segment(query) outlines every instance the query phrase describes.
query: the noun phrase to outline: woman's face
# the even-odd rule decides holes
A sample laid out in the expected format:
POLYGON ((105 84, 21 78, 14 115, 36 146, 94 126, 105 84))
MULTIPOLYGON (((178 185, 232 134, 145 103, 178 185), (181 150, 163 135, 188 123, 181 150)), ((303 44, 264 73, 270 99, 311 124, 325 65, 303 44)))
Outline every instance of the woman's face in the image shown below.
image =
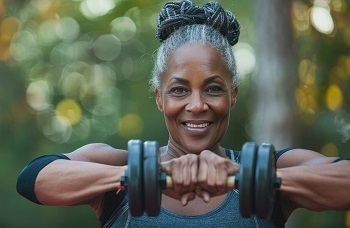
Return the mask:
POLYGON ((172 51, 169 55, 167 69, 161 76, 161 86, 155 93, 157 104, 160 111, 164 112, 165 120, 170 136, 170 141, 185 153, 199 153, 206 149, 215 150, 226 131, 229 125, 230 111, 236 102, 237 88, 232 91, 231 82, 231 75, 229 70, 224 61, 220 52, 211 46, 199 44, 186 44, 172 51))

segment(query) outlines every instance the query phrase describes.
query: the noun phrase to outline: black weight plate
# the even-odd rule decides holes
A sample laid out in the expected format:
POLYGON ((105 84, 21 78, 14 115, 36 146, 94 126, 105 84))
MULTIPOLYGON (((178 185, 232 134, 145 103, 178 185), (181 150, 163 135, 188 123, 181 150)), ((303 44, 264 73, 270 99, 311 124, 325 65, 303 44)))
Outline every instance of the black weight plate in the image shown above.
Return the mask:
POLYGON ((129 209, 131 216, 141 216, 143 213, 143 179, 142 181, 143 175, 142 176, 143 168, 143 145, 141 140, 129 140, 128 145, 128 172, 127 189, 129 204, 129 209))
POLYGON ((273 185, 276 172, 275 149, 273 145, 269 144, 261 144, 258 149, 257 158, 255 180, 255 206, 256 216, 260 218, 269 218, 272 214, 274 205, 275 197, 275 190, 273 185))
POLYGON ((143 167, 144 189, 144 207, 145 211, 148 216, 158 216, 160 211, 161 205, 161 195, 160 180, 159 182, 160 176, 160 165, 159 146, 157 142, 153 141, 148 141, 144 143, 143 167))
POLYGON ((255 165, 256 161, 257 145, 251 142, 248 142, 243 145, 240 158, 240 169, 238 174, 235 174, 238 178, 239 202, 241 216, 249 218, 254 214, 254 187, 255 165))

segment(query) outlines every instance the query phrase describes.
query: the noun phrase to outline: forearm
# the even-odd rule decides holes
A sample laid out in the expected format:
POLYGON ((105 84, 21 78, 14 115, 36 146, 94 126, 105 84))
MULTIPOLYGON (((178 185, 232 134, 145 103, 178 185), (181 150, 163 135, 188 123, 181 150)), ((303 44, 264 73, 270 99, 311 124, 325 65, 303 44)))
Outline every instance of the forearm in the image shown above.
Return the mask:
POLYGON ((315 211, 332 210, 350 210, 350 180, 349 176, 350 170, 350 161, 341 161, 341 162, 319 165, 295 166, 296 167, 282 168, 277 170, 277 176, 282 177, 281 194, 286 197, 299 207, 300 207, 315 211))
POLYGON ((85 162, 68 160, 56 160, 42 169, 37 178, 35 184, 35 194, 39 202, 45 205, 72 205, 86 203, 93 198, 105 192, 117 189, 120 185, 120 176, 125 174, 124 173, 126 166, 119 167, 89 162, 85 162))

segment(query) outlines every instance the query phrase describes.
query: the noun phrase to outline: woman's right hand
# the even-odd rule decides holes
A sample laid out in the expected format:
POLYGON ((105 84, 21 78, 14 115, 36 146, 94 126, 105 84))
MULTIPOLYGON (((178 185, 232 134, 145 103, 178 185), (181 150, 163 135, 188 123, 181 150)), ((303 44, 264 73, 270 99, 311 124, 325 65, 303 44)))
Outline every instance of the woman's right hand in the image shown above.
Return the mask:
POLYGON ((169 161, 161 163, 161 167, 162 171, 166 172, 168 175, 172 177, 172 184, 173 184, 172 188, 167 189, 163 191, 163 193, 173 198, 179 199, 184 207, 188 202, 192 200, 196 197, 195 191, 197 186, 197 180, 199 164, 198 165, 199 160, 198 156, 194 154, 188 154, 177 158, 175 158, 169 161))

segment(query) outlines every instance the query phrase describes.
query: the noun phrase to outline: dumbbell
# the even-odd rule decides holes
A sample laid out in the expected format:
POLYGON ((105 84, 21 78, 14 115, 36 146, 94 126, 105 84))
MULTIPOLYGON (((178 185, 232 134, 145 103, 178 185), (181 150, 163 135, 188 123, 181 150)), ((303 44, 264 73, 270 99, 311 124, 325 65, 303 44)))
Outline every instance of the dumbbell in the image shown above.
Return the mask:
MULTIPOLYGON (((275 189, 280 187, 281 179, 276 176, 275 151, 274 147, 270 144, 262 144, 258 147, 255 143, 245 143, 242 148, 239 159, 240 161, 240 170, 236 175, 228 178, 228 185, 239 190, 239 202, 240 212, 243 217, 250 217, 254 215, 260 218, 266 218, 270 217, 273 211, 275 196, 275 189)), ((172 182, 171 178, 161 171, 160 165, 159 144, 154 141, 148 141, 144 143, 139 140, 130 140, 128 143, 128 168, 125 173, 121 178, 121 185, 126 187, 129 203, 129 209, 131 216, 141 216, 144 212, 149 216, 158 216, 161 206, 161 191, 172 186, 172 182)))

